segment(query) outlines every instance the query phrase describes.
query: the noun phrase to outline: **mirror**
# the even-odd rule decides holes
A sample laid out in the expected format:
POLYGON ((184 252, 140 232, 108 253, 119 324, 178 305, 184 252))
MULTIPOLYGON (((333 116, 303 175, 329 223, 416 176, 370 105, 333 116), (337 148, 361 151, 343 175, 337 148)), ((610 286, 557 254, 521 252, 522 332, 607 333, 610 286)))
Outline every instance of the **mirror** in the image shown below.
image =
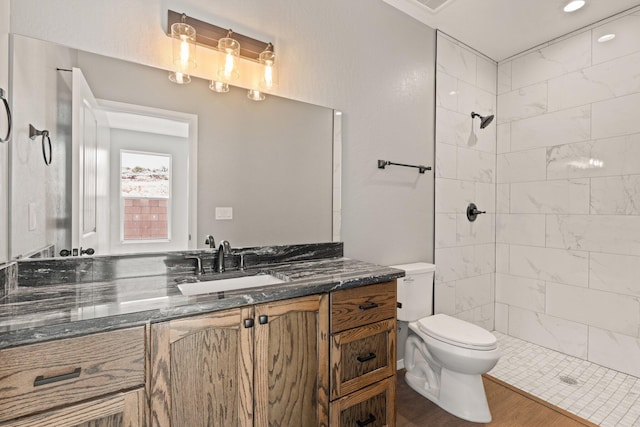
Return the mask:
POLYGON ((339 241, 339 188, 340 168, 339 113, 331 109, 270 95, 260 102, 249 100, 244 89, 232 87, 225 95, 208 90, 209 82, 195 77, 189 85, 178 85, 169 81, 167 71, 86 52, 13 34, 11 74, 15 130, 10 153, 10 258, 58 255, 61 250, 95 250, 95 254, 135 253, 204 248, 206 235, 213 235, 216 243, 225 238, 235 247, 339 241), (29 125, 40 131, 47 130, 51 143, 40 135, 29 138, 29 125))

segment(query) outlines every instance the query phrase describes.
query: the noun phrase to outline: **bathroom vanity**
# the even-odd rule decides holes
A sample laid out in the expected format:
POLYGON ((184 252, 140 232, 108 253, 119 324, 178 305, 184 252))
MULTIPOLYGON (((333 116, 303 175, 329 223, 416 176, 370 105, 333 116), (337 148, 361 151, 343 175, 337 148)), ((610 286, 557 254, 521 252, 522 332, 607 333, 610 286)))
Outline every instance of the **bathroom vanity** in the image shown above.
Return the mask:
POLYGON ((336 291, 331 293, 331 350, 330 354, 331 378, 331 426, 378 426, 395 426, 396 352, 397 332, 396 319, 397 289, 396 279, 378 284, 336 291))
MULTIPOLYGON (((51 261, 29 261, 18 268, 33 269, 28 277, 49 276, 49 281, 22 284, 18 273, 18 285, 0 300, 0 426, 70 425, 115 426, 208 426, 215 425, 262 426, 395 425, 396 280, 404 272, 342 257, 342 244, 327 244, 310 251, 308 245, 254 249, 254 268, 287 280, 273 285, 186 296, 176 286, 185 277, 185 270, 164 258, 165 274, 132 276, 126 266, 130 259, 109 260, 84 258, 75 265, 56 265, 51 261)), ((158 266, 147 258, 133 262, 137 269, 158 271, 158 266)))

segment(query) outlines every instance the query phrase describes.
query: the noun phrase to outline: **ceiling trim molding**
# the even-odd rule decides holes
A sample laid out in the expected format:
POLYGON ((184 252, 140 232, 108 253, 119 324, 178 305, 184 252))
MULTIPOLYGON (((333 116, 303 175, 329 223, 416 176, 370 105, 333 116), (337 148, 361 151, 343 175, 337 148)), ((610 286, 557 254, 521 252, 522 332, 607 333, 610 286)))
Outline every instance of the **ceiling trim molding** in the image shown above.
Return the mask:
POLYGON ((383 1, 408 15, 413 18, 437 30, 437 22, 433 13, 426 7, 412 0, 383 0, 383 1))
POLYGON ((469 51, 478 56, 482 57, 487 60, 497 65, 499 62, 492 58, 472 47, 441 30, 436 30, 436 34, 447 39, 451 42, 469 51))

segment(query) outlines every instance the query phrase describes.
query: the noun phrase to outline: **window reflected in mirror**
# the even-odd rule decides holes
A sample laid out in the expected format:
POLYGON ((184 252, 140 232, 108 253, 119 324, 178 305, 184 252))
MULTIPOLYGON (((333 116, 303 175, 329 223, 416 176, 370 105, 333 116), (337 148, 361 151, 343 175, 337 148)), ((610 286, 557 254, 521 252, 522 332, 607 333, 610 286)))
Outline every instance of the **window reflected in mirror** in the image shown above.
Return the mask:
POLYGON ((164 240, 170 240, 171 170, 171 155, 156 153, 135 152, 124 150, 120 150, 120 171, 121 238, 123 242, 134 240, 138 242, 142 240, 153 241, 164 240))

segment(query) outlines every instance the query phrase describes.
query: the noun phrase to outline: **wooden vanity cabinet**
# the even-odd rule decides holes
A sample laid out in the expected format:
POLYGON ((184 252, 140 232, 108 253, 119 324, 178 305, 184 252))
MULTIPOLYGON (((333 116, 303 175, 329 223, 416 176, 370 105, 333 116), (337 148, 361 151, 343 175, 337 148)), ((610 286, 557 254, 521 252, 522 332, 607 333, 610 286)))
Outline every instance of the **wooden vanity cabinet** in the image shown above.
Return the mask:
POLYGON ((0 350, 0 426, 65 425, 118 426, 139 425, 138 421, 145 413, 140 406, 130 403, 144 401, 136 391, 126 395, 114 395, 123 391, 137 388, 142 391, 145 383, 145 327, 132 328, 22 346, 0 350))
POLYGON ((331 427, 346 426, 395 426, 396 342, 397 333, 396 310, 396 280, 382 283, 333 292, 331 296, 331 331, 330 376, 331 382, 330 395, 332 402, 330 408, 331 427))
POLYGON ((234 309, 155 324, 151 326, 151 375, 149 390, 151 408, 150 421, 152 426, 328 426, 328 313, 327 294, 299 298, 234 309))
POLYGON ((65 427, 139 427, 145 425, 145 413, 146 402, 144 388, 117 394, 62 408, 49 411, 0 424, 3 427, 42 427, 46 426, 65 427))
POLYGON ((392 376, 360 390, 354 392, 332 402, 331 405, 331 426, 351 426, 356 427, 395 426, 395 385, 396 377, 392 376))

